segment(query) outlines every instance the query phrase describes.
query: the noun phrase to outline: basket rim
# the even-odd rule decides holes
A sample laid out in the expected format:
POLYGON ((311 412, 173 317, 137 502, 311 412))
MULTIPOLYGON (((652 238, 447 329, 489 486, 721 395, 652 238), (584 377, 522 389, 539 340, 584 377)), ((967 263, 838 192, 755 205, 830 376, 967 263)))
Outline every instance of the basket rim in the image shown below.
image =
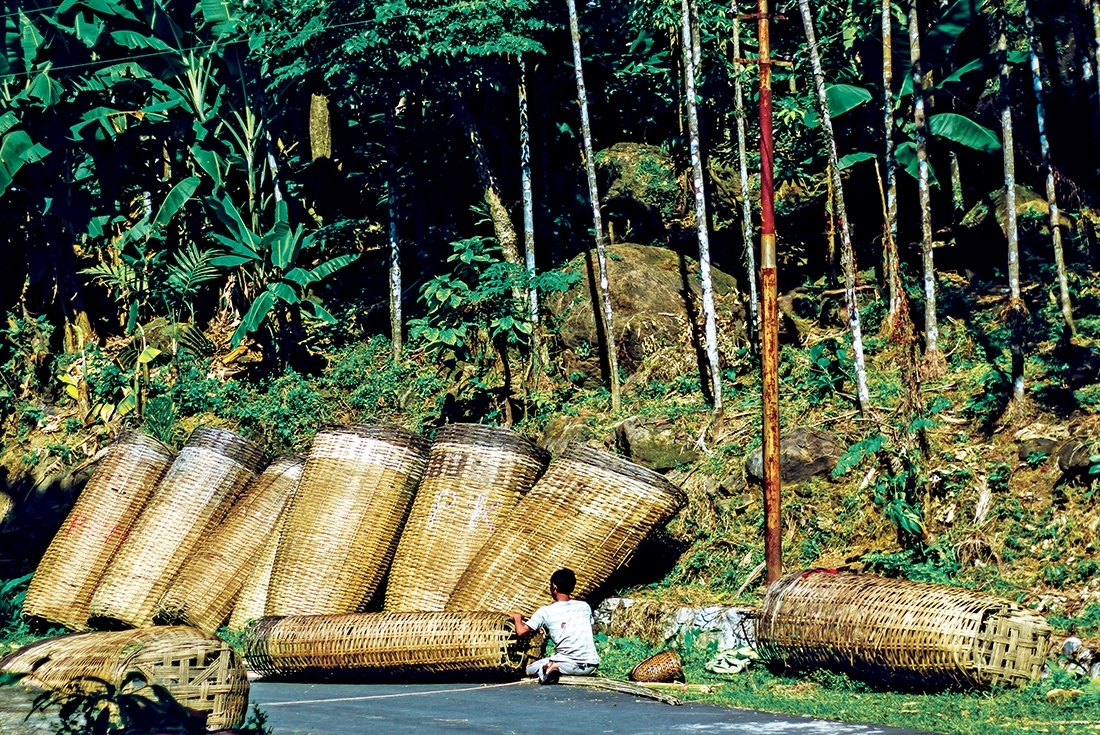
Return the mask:
POLYGON ((633 462, 624 457, 577 442, 571 442, 560 456, 559 460, 573 461, 613 472, 647 484, 674 498, 681 507, 687 504, 688 499, 686 493, 660 473, 633 462))
POLYGON ((395 424, 380 424, 352 423, 348 424, 330 423, 321 426, 316 435, 327 434, 333 435, 346 434, 354 435, 363 438, 376 440, 414 449, 423 453, 427 451, 431 442, 421 434, 395 424))
POLYGON ((463 422, 445 424, 437 429, 432 441, 433 445, 448 443, 476 446, 489 446, 513 451, 527 455, 545 464, 549 462, 550 452, 524 437, 507 428, 494 425, 463 422))

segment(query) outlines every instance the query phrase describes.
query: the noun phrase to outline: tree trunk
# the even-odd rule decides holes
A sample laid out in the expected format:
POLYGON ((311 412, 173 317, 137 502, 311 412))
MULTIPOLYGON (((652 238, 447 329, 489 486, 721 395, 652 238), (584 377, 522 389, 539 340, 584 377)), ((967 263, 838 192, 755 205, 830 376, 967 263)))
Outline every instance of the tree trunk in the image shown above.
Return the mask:
POLYGON ((1094 42, 1095 55, 1094 58, 1095 65, 1094 74, 1094 79, 1097 85, 1097 102, 1100 103, 1100 0, 1091 0, 1091 8, 1093 24, 1094 42))
POLYGON ((395 111, 388 108, 386 115, 387 141, 387 193, 389 257, 389 295, 392 354, 395 362, 400 360, 403 348, 402 279, 398 225, 398 177, 395 111))
POLYGON ((832 184, 835 212, 838 221, 841 244, 840 256, 844 282, 845 299, 848 323, 852 338, 853 360, 856 377, 858 402, 862 413, 867 414, 870 409, 860 319, 856 294, 856 271, 840 171, 838 155, 827 100, 824 76, 817 44, 815 27, 808 0, 799 0, 799 7, 807 39, 822 131, 827 149, 830 180, 832 184))
POLYGON ((452 108, 463 130, 469 144, 474 164, 490 213, 495 235, 501 248, 505 262, 523 266, 518 250, 518 236, 509 214, 503 203, 502 195, 485 146, 474 119, 465 101, 460 92, 455 91, 451 96, 452 108))
POLYGON ((884 96, 883 105, 884 127, 885 217, 885 244, 884 251, 889 298, 888 318, 884 322, 885 331, 890 335, 896 331, 901 310, 902 291, 897 246, 897 211, 896 168, 893 148, 892 135, 894 124, 893 116, 892 21, 890 0, 882 0, 881 21, 883 63, 883 82, 884 96))
POLYGON ((936 288, 933 256, 928 155, 925 128, 925 105, 920 53, 920 35, 916 0, 911 0, 909 10, 909 28, 912 83, 914 104, 913 118, 918 162, 918 183, 921 224, 921 240, 925 306, 925 369, 930 377, 937 377, 943 373, 944 361, 938 346, 938 324, 936 310, 936 288))
MULTIPOLYGON (((519 72, 518 91, 519 124, 520 140, 520 161, 522 190, 525 263, 529 280, 535 278, 536 270, 532 178, 530 163, 530 136, 526 82, 526 65, 522 54, 518 59, 519 72)), ((528 288, 528 314, 531 324, 531 355, 532 385, 537 386, 541 372, 541 328, 539 316, 538 291, 532 282, 528 288)))
POLYGON ((585 163, 592 209, 599 272, 604 334, 607 353, 612 409, 615 413, 620 410, 621 402, 617 357, 613 327, 612 305, 610 298, 600 205, 583 72, 579 26, 575 0, 566 0, 568 11, 578 98, 585 163))
POLYGON ((736 1, 732 5, 733 23, 734 87, 734 115, 736 123, 740 183, 742 202, 742 232, 750 300, 750 313, 752 324, 750 344, 758 337, 760 326, 759 301, 757 285, 757 270, 754 247, 754 232, 749 194, 749 182, 746 151, 746 123, 743 103, 741 54, 740 37, 740 26, 736 1))
POLYGON ((1042 164, 1045 175, 1046 195, 1048 202, 1050 227, 1058 278, 1061 311, 1070 335, 1075 338, 1076 333, 1069 293, 1060 226, 1060 221, 1053 168, 1051 161, 1049 141, 1047 135, 1040 62, 1038 55, 1038 46, 1034 30, 1034 23, 1026 1, 1024 7, 1025 18, 1028 35, 1033 88, 1035 94, 1037 122, 1042 164))
POLYGON ((722 411, 722 390, 717 338, 716 318, 710 260, 710 251, 704 175, 700 142, 698 115, 696 103, 695 72, 698 34, 694 32, 692 0, 681 0, 682 22, 682 37, 684 56, 685 105, 687 110, 690 154, 692 167, 695 213, 699 251, 699 261, 704 319, 705 354, 711 385, 713 407, 716 413, 722 411))
POLYGON ((1021 296, 1019 273, 1019 257, 1015 189, 1014 151, 1010 91, 1009 87, 1011 66, 1007 63, 1006 52, 1005 18, 1002 10, 1001 27, 996 48, 1001 59, 999 76, 1003 155, 1005 227, 1008 249, 1008 276, 1009 288, 1008 321, 1011 334, 1011 366, 1013 386, 1013 399, 1018 402, 1025 398, 1024 363, 1021 326, 1025 311, 1021 296))
POLYGON ((965 202, 963 189, 961 179, 961 172, 956 151, 948 151, 952 198, 952 225, 958 224, 965 212, 965 202))

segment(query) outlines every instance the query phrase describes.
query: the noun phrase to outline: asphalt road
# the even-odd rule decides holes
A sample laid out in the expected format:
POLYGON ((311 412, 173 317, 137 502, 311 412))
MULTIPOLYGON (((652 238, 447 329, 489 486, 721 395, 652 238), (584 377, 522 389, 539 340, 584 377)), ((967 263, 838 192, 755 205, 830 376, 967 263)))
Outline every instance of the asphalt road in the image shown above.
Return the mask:
POLYGON ((877 726, 833 722, 802 717, 778 715, 692 703, 673 706, 624 694, 561 686, 540 686, 536 684, 483 686, 465 684, 307 684, 260 681, 252 684, 250 700, 262 706, 276 735, 330 735, 468 733, 497 733, 521 735, 560 735, 616 733, 635 735, 697 734, 822 735, 918 735, 918 731, 877 726))

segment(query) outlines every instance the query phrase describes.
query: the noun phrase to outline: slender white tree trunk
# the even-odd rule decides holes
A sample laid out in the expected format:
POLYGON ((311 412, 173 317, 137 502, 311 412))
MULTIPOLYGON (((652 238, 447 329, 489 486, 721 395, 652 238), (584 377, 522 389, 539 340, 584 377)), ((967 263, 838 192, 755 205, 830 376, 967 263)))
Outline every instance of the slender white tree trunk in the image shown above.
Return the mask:
MULTIPOLYGON (((522 192, 525 263, 529 279, 533 279, 536 275, 532 178, 530 163, 530 137, 527 94, 526 89, 526 64, 522 55, 518 57, 519 71, 518 94, 520 138, 520 160, 522 192)), ((528 317, 531 323, 532 379, 536 385, 540 371, 541 349, 541 332, 537 289, 532 282, 528 289, 528 317)))
POLYGON ((799 7, 807 40, 822 131, 827 149, 829 174, 833 192, 835 213, 838 220, 841 243, 841 258, 848 323, 852 339, 854 369, 856 374, 857 393, 860 409, 865 415, 871 409, 867 383, 861 326, 856 293, 856 271, 840 171, 837 149, 826 94, 824 75, 817 44, 815 27, 808 0, 799 0, 799 7))
POLYGON ((1004 26, 1006 22, 1002 10, 1001 29, 998 37, 997 48, 1001 61, 999 74, 1003 159, 1005 226, 1008 251, 1009 313, 1008 318, 1011 335, 1010 351, 1014 401, 1023 401, 1025 394, 1023 347, 1021 340, 1020 320, 1024 312, 1020 286, 1018 236, 1015 187, 1014 150, 1010 92, 1010 77, 1011 67, 1006 58, 1006 38, 1004 26))
POLYGON ((607 272, 606 255, 602 231, 602 220, 592 141, 583 71, 579 26, 575 0, 566 0, 568 11, 583 142, 585 164, 592 209, 600 285, 600 293, 605 341, 607 353, 612 410, 618 412, 621 406, 621 399, 616 346, 613 328, 613 317, 607 272))
POLYGON ((883 109, 885 195, 885 256, 889 298, 888 318, 885 323, 892 332, 900 315, 902 297, 897 247, 897 205, 896 168, 893 147, 893 114, 892 21, 890 0, 882 0, 881 21, 883 63, 883 109))
POLYGON ((1042 165, 1045 175, 1046 196, 1048 201, 1050 226, 1058 279, 1061 311, 1067 328, 1072 336, 1077 336, 1074 322, 1066 271, 1055 182, 1046 127, 1045 107, 1043 101, 1043 89, 1037 39, 1035 33, 1034 22, 1026 1, 1024 5, 1025 18, 1028 35, 1033 88, 1036 102, 1036 110, 1042 165))
POLYGON ((389 109, 386 115, 387 139, 387 194, 389 257, 389 295, 392 354, 395 361, 400 360, 403 348, 403 321, 401 296, 402 292, 402 274, 400 260, 400 247, 398 227, 398 208, 397 183, 398 169, 396 158, 396 127, 393 110, 389 109))
POLYGON ((742 202, 742 231, 749 290, 749 303, 751 323, 750 343, 758 337, 760 328, 760 308, 757 284, 757 269, 754 246, 754 233, 751 204, 749 196, 749 181, 746 151, 746 125, 743 99, 742 78, 743 65, 741 64, 740 25, 736 0, 731 5, 733 20, 734 90, 734 116, 736 120, 739 174, 742 202))
POLYGON ((685 104, 687 110, 690 154, 693 178, 695 213, 699 251, 699 260, 704 320, 705 349, 715 412, 722 411, 722 388, 717 341, 716 318, 711 274, 709 238, 704 179, 695 85, 695 69, 699 52, 697 41, 698 35, 693 28, 694 13, 691 0, 681 0, 682 20, 682 37, 684 56, 685 104))
POLYGON ((1091 0, 1091 8, 1093 21, 1094 43, 1095 54, 1094 61, 1096 67, 1094 71, 1094 78, 1097 84, 1098 102, 1100 102, 1100 0, 1091 0))
POLYGON ((921 222, 921 238, 925 308, 925 366, 930 378, 943 373, 943 358, 938 346, 938 323, 936 309, 936 290, 932 238, 932 227, 930 203, 930 181, 925 123, 925 105, 920 52, 920 39, 917 0, 911 0, 909 10, 909 28, 912 83, 914 103, 913 119, 918 163, 918 187, 921 222))

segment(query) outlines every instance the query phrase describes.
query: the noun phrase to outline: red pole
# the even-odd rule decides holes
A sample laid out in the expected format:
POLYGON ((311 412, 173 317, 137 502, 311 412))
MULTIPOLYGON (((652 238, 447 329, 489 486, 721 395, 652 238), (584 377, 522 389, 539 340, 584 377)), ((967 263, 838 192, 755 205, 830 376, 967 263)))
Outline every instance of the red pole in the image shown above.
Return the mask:
POLYGON ((768 0, 758 0, 759 71, 760 77, 759 105, 761 173, 761 345, 763 397, 763 442, 766 580, 769 584, 782 576, 782 545, 780 511, 780 487, 778 389, 778 334, 777 267, 775 239, 771 71, 768 0))

